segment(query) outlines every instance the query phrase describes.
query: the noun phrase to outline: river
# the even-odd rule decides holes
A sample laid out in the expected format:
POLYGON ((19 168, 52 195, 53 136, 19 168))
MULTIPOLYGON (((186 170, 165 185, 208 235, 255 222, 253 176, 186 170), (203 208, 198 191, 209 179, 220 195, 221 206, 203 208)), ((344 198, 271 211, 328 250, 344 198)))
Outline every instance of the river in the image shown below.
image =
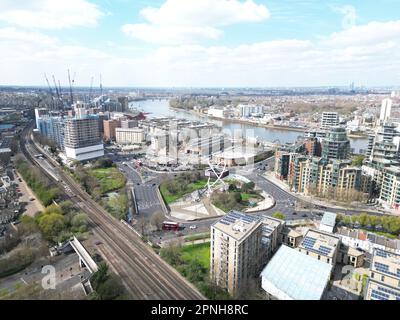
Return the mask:
MULTIPOLYGON (((258 137, 262 140, 271 142, 278 141, 282 143, 292 143, 303 133, 296 131, 284 130, 268 128, 265 128, 249 124, 236 123, 231 121, 217 120, 195 114, 190 112, 177 110, 169 108, 169 100, 165 99, 158 100, 157 98, 153 100, 147 100, 131 102, 130 107, 150 114, 149 117, 173 117, 183 119, 215 123, 218 126, 222 127, 223 131, 230 132, 234 132, 239 130, 258 137)), ((367 150, 368 140, 363 138, 359 139, 349 138, 351 144, 351 148, 354 148, 355 152, 358 152, 362 149, 367 150)))

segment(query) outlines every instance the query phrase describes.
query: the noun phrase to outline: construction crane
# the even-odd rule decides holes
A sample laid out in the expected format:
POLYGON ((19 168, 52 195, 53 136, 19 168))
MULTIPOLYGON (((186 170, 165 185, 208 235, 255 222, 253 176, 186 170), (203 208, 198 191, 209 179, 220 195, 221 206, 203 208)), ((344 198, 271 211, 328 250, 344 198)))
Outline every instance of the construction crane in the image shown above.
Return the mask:
POLYGON ((72 87, 73 81, 71 81, 70 71, 68 68, 68 76, 70 91, 70 102, 71 106, 72 106, 74 102, 73 97, 73 91, 72 87))
POLYGON ((55 88, 57 96, 57 108, 59 108, 61 100, 61 96, 59 90, 59 89, 56 82, 55 76, 54 75, 52 76, 54 87, 55 85, 55 88))
POLYGON ((51 95, 52 105, 53 111, 55 108, 54 93, 52 89, 47 76, 45 72, 44 75, 44 76, 49 89, 50 95, 51 95))
POLYGON ((100 74, 100 92, 101 96, 100 97, 102 103, 103 101, 103 91, 102 78, 102 74, 100 74))

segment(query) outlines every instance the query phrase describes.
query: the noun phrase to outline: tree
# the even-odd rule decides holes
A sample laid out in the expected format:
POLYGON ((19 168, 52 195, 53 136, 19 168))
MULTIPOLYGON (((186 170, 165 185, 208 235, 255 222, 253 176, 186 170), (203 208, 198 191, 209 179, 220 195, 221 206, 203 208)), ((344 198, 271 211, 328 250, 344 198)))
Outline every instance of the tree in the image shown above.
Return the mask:
POLYGON ((78 232, 83 233, 81 232, 86 232, 88 228, 88 216, 84 213, 80 213, 78 214, 77 214, 73 217, 71 222, 72 228, 72 232, 78 232))
POLYGON ((163 228, 162 227, 164 220, 164 214, 161 212, 156 212, 152 215, 151 219, 151 223, 155 228, 156 226, 157 231, 159 231, 163 228))
POLYGON ((358 155, 354 157, 353 157, 352 161, 352 165, 354 166, 361 167, 363 164, 363 162, 365 158, 366 157, 362 155, 358 155))
POLYGON ((194 283, 195 282, 203 281, 205 275, 207 271, 207 270, 198 259, 194 259, 189 262, 189 263, 186 269, 186 275, 190 282, 194 283))
POLYGON ((280 212, 278 211, 276 212, 271 216, 278 219, 285 220, 286 217, 280 212))
POLYGON ((35 221, 35 219, 27 215, 23 215, 21 219, 21 223, 19 227, 19 233, 22 235, 29 235, 34 233, 38 231, 38 227, 35 221))
POLYGON ((112 215, 116 218, 121 220, 126 218, 128 211, 128 198, 126 194, 122 194, 122 195, 117 196, 110 199, 108 203, 108 206, 112 215))
POLYGON ((250 192, 254 191, 255 185, 255 183, 253 182, 249 182, 244 184, 243 184, 241 188, 242 192, 250 192))
POLYGON ((91 278, 91 283, 93 287, 94 290, 98 290, 97 289, 101 283, 104 283, 108 278, 108 266, 107 264, 103 262, 98 265, 98 271, 93 274, 91 278))
POLYGON ((67 200, 59 203, 59 207, 60 207, 63 214, 67 214, 71 213, 75 211, 74 204, 69 200, 67 200))
POLYGON ((181 256, 180 245, 177 243, 170 242, 166 247, 162 248, 159 255, 171 265, 173 266, 177 266, 182 265, 183 261, 181 256))
POLYGON ((56 241, 57 238, 60 232, 66 229, 65 221, 63 215, 55 211, 47 211, 50 209, 46 209, 43 213, 40 213, 36 219, 38 225, 43 235, 46 239, 56 241))

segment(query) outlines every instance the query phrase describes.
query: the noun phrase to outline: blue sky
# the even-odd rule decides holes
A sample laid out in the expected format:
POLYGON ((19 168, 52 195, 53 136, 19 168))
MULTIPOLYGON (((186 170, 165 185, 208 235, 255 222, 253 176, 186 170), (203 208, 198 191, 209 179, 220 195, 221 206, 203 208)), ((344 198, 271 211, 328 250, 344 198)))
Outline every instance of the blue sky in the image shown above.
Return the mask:
POLYGON ((0 68, 3 72, 0 78, 0 84, 43 84, 43 73, 54 74, 64 82, 67 68, 77 72, 77 84, 88 85, 92 76, 96 78, 102 73, 106 85, 135 86, 289 86, 346 85, 353 81, 358 85, 400 85, 399 61, 400 57, 400 0, 331 1, 301 0, 156 0, 152 1, 134 0, 1 0, 0 5, 0 68))

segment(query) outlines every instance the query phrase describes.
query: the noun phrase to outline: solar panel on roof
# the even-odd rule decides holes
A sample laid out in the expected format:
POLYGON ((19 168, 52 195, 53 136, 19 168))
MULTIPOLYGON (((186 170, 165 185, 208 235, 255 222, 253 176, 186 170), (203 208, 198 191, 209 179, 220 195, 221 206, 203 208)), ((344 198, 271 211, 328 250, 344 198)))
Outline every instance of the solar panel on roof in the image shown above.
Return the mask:
POLYGON ((385 251, 381 250, 376 250, 376 255, 382 257, 387 258, 387 253, 385 251))

